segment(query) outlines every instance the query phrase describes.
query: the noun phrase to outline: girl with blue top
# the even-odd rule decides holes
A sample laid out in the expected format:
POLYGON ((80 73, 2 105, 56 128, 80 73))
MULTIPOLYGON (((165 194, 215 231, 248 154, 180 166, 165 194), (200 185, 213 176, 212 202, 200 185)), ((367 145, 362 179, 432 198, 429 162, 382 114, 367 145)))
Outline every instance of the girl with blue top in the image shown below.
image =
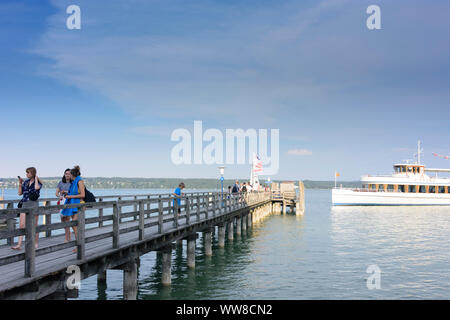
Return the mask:
MULTIPOLYGON (((85 191, 85 187, 84 182, 81 177, 80 166, 76 166, 70 170, 71 178, 72 182, 68 193, 65 198, 66 198, 65 204, 69 204, 84 203, 85 191)), ((77 217, 78 209, 76 208, 66 208, 61 211, 61 216, 67 217, 73 221, 77 221, 77 217)), ((72 226, 73 230, 75 234, 75 238, 77 238, 77 226, 72 226)), ((76 248, 72 251, 76 252, 76 248)))

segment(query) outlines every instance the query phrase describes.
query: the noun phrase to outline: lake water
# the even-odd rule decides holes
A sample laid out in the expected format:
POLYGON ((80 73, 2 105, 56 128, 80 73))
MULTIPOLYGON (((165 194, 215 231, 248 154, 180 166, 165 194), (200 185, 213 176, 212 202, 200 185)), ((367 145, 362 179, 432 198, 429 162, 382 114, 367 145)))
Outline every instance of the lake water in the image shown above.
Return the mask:
MULTIPOLYGON (((160 256, 153 252, 142 256, 139 271, 139 284, 138 299, 450 299, 450 250, 450 207, 331 207, 331 190, 306 190, 306 210, 304 216, 286 215, 271 215, 232 242, 227 241, 224 250, 217 247, 217 231, 213 240, 213 257, 204 256, 202 236, 197 241, 196 269, 191 271, 187 268, 186 245, 173 251, 172 272, 172 285, 168 288, 161 286, 161 269, 160 256), (367 278, 371 275, 365 271, 373 264, 381 270, 380 279, 381 289, 368 290, 367 278)), ((78 299, 122 299, 122 272, 118 270, 108 270, 107 288, 98 288, 96 276, 83 280, 78 299)), ((96 195, 105 194, 162 193, 170 190, 93 190, 96 195)))

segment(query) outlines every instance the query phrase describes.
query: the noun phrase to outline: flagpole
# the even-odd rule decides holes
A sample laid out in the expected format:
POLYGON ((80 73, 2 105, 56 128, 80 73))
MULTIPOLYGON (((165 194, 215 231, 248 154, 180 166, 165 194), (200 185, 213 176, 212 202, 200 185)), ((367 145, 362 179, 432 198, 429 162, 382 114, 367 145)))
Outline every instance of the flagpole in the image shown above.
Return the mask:
POLYGON ((335 181, 335 189, 337 186, 337 174, 336 170, 334 175, 335 181))

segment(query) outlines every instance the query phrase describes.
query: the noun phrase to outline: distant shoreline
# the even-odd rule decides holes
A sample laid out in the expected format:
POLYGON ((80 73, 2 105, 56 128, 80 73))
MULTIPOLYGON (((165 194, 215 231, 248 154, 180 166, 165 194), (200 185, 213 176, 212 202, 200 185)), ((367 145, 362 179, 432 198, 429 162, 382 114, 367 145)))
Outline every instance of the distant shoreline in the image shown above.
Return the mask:
MULTIPOLYGON (((84 178, 87 188, 94 189, 168 189, 175 188, 182 180, 186 185, 186 189, 218 189, 221 185, 219 179, 205 179, 191 178, 187 179, 179 178, 122 178, 118 177, 111 178, 91 177, 84 178)), ((303 180, 306 189, 330 189, 334 187, 335 181, 303 180)), ((56 188, 62 177, 40 177, 44 184, 44 188, 56 188)), ((17 178, 0 178, 0 184, 6 189, 16 189, 18 186, 17 178)), ((338 185, 345 187, 360 187, 360 181, 338 181, 338 185)), ((225 189, 234 184, 235 179, 225 179, 223 185, 225 189)), ((275 184, 284 180, 274 180, 275 184)), ((248 180, 238 179, 241 183, 248 180)), ((260 182, 264 185, 264 180, 260 182)))

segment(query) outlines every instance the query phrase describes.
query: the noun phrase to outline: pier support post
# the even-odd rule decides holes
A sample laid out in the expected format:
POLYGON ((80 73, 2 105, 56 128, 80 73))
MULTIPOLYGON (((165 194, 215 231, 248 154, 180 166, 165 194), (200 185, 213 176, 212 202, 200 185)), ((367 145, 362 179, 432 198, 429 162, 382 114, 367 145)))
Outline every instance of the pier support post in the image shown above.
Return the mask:
POLYGON ((249 228, 252 227, 252 213, 251 210, 247 216, 247 224, 249 228))
POLYGON ((237 235, 241 235, 242 226, 242 222, 241 217, 237 217, 236 222, 236 233, 237 235))
POLYGON ((205 255, 208 256, 212 256, 212 234, 211 230, 207 231, 204 231, 204 237, 203 235, 204 241, 205 255))
POLYGON ((162 284, 165 285, 170 285, 171 283, 171 266, 172 252, 172 248, 171 246, 167 246, 161 250, 162 254, 162 284))
POLYGON ((196 239, 196 235, 195 235, 187 238, 187 264, 189 268, 195 268, 195 257, 196 239))
POLYGON ((233 240, 234 238, 233 221, 233 219, 228 222, 228 240, 233 240))
POLYGON ((107 282, 107 272, 105 269, 105 271, 98 273, 97 278, 97 284, 101 286, 106 286, 107 282))
POLYGON ((218 228, 218 245, 220 248, 224 248, 225 246, 225 225, 219 225, 218 228))
POLYGON ((136 300, 137 296, 137 263, 135 259, 133 259, 124 266, 123 271, 123 294, 124 300, 136 300))
POLYGON ((245 233, 247 228, 248 218, 247 214, 246 216, 245 214, 242 218, 242 232, 245 233))

